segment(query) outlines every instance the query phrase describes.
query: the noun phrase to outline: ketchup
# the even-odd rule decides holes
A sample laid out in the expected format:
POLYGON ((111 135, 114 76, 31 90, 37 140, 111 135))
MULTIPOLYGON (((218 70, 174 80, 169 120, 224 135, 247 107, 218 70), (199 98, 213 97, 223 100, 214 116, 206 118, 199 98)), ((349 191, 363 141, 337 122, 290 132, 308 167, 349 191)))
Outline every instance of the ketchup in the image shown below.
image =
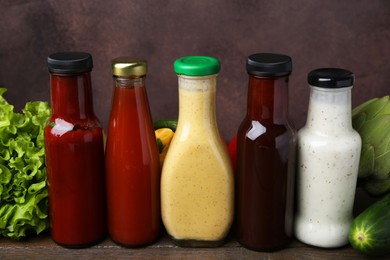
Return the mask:
POLYGON ((236 209, 237 241, 249 249, 261 251, 271 251, 279 249, 286 245, 292 237, 293 219, 293 204, 295 137, 295 133, 287 118, 288 96, 288 76, 291 71, 291 60, 288 56, 275 54, 255 54, 248 57, 247 70, 249 74, 249 81, 247 114, 239 128, 237 138, 236 209))
POLYGON ((90 72, 92 68, 92 58, 90 54, 77 52, 54 53, 48 57, 48 66, 50 74, 50 79, 52 114, 44 132, 49 200, 49 207, 52 239, 57 243, 65 247, 86 247, 94 244, 104 239, 106 235, 106 214, 104 170, 104 155, 103 130, 98 119, 94 114, 93 109, 90 72))
POLYGON ((112 61, 112 67, 115 83, 114 92, 108 130, 106 149, 106 166, 108 209, 108 226, 111 239, 118 244, 129 247, 137 247, 149 244, 156 240, 159 236, 161 227, 160 206, 160 174, 159 155, 149 107, 145 85, 145 78, 147 67, 146 61, 123 58, 118 58, 112 61))

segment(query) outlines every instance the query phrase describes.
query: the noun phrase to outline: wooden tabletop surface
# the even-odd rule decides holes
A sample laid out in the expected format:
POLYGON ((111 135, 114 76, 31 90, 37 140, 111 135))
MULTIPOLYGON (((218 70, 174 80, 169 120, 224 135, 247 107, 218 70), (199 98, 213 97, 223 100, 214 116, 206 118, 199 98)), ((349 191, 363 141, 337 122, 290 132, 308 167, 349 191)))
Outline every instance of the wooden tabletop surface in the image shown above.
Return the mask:
POLYGON ((175 246, 168 237, 164 236, 157 242, 149 246, 135 249, 125 248, 114 243, 108 238, 102 242, 94 246, 83 249, 70 249, 64 248, 58 245, 51 240, 50 235, 46 233, 33 238, 21 241, 15 241, 4 238, 0 238, 0 259, 24 260, 37 259, 97 259, 183 259, 287 259, 370 259, 349 246, 336 249, 324 249, 307 246, 295 240, 290 244, 288 248, 272 253, 252 251, 242 247, 231 237, 223 246, 216 248, 184 248, 175 246))

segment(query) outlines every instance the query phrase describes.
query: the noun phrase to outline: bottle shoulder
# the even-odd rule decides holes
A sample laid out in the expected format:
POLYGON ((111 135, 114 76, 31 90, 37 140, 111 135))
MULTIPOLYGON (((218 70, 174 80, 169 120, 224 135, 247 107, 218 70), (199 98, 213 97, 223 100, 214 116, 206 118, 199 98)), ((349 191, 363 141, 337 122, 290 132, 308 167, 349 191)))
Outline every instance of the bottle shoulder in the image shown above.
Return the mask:
POLYGON ((312 126, 305 125, 297 131, 297 135, 300 137, 309 136, 318 136, 318 138, 349 138, 347 137, 354 138, 360 138, 360 136, 358 132, 351 126, 347 127, 339 127, 331 128, 333 127, 328 128, 310 127, 312 126))
POLYGON ((95 127, 101 127, 101 123, 100 121, 95 114, 83 115, 78 116, 72 115, 64 115, 52 113, 52 114, 49 119, 49 124, 55 124, 59 120, 67 122, 70 124, 82 126, 95 127))
POLYGON ((293 125, 287 120, 281 123, 277 122, 268 121, 250 120, 244 120, 241 124, 238 130, 238 134, 244 135, 250 138, 256 139, 254 138, 261 136, 272 136, 276 137, 284 135, 295 135, 296 131, 293 125))
POLYGON ((222 138, 218 134, 214 135, 208 134, 204 134, 203 136, 195 135, 191 132, 185 133, 187 132, 176 132, 171 142, 168 152, 167 157, 168 157, 170 153, 174 154, 175 159, 180 160, 179 157, 192 157, 191 161, 192 160, 202 160, 207 157, 208 158, 212 158, 212 160, 222 157, 226 159, 228 156, 226 146, 223 142, 222 138))
POLYGON ((314 143, 320 146, 331 145, 336 147, 342 145, 352 145, 361 146, 362 140, 361 142, 361 137, 358 132, 351 127, 350 129, 345 129, 338 131, 326 131, 319 129, 315 129, 308 127, 302 127, 297 133, 297 138, 299 143, 314 143))
POLYGON ((45 127, 45 135, 47 139, 50 136, 60 137, 65 134, 70 133, 75 138, 76 138, 88 135, 99 135, 103 136, 103 129, 100 123, 97 119, 93 120, 74 120, 64 119, 60 117, 51 117, 46 126, 45 127))

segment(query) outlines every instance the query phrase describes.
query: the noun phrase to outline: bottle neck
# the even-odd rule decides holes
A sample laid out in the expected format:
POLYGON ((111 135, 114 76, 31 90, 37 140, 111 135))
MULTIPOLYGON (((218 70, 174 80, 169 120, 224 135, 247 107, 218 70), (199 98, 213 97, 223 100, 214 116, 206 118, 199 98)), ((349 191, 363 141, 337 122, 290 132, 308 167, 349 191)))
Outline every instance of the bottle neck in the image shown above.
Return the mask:
POLYGON ((215 103, 216 85, 216 75, 197 77, 192 77, 180 75, 178 76, 179 94, 179 123, 191 123, 194 127, 203 126, 214 126, 216 121, 215 103))
POLYGON ((141 77, 128 77, 118 76, 114 76, 114 87, 119 88, 135 88, 144 87, 145 85, 145 76, 141 77))
POLYGON ((50 76, 51 100, 52 112, 53 116, 62 118, 68 121, 79 119, 86 119, 94 115, 93 111, 92 94, 90 73, 86 73, 74 75, 56 74, 52 73, 50 76))
POLYGON ((248 90, 247 113, 247 117, 251 120, 255 120, 263 122, 278 124, 285 124, 288 116, 288 82, 289 78, 288 76, 276 77, 263 77, 251 75, 249 77, 248 90))
POLYGON ((114 88, 112 104, 111 111, 111 115, 117 117, 124 117, 128 119, 131 117, 142 117, 142 114, 138 114, 145 111, 145 110, 149 111, 149 105, 146 92, 145 83, 145 77, 118 77, 114 76, 114 88))
POLYGON ((345 129, 352 129, 351 106, 351 91, 352 87, 338 88, 333 89, 310 86, 310 96, 306 126, 321 132, 326 132, 339 131, 345 129))

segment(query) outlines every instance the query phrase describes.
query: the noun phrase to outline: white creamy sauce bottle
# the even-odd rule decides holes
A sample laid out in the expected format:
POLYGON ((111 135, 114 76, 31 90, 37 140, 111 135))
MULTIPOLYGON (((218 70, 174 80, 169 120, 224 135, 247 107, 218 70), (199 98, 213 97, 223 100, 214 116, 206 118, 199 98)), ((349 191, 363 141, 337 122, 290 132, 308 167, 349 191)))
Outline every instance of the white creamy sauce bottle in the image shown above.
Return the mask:
POLYGON ((348 231, 353 218, 352 212, 353 208, 361 147, 361 139, 358 133, 352 128, 351 107, 351 91, 354 79, 354 75, 347 70, 330 68, 314 70, 308 74, 308 81, 311 90, 306 124, 298 133, 297 170, 297 208, 295 220, 295 235, 298 240, 310 245, 327 248, 339 247, 348 244, 348 231))

